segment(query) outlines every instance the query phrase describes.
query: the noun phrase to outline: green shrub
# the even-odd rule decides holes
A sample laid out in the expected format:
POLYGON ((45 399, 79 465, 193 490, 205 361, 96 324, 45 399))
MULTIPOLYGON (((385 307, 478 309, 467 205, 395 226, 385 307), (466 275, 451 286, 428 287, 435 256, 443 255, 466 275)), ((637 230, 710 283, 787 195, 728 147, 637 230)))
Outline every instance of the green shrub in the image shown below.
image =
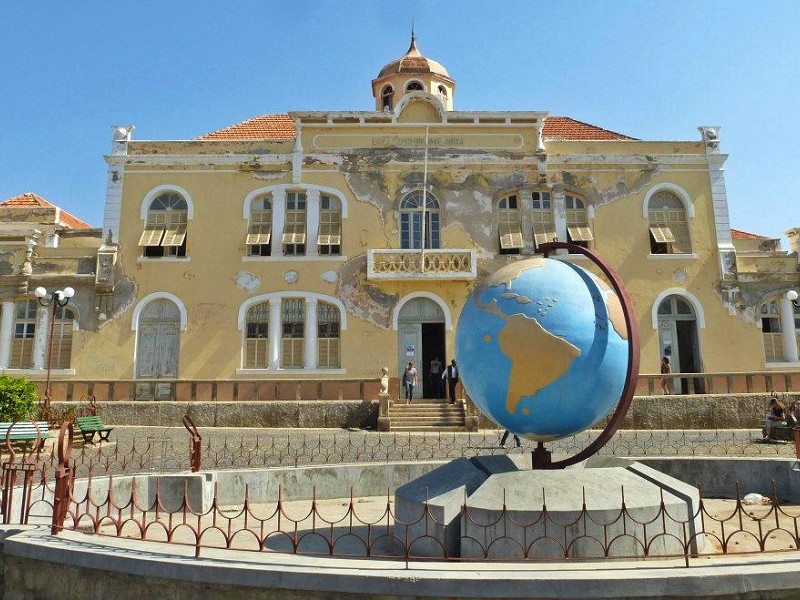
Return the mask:
POLYGON ((35 416, 37 408, 38 392, 37 385, 23 377, 11 377, 3 374, 0 378, 0 421, 4 422, 30 420, 35 416))

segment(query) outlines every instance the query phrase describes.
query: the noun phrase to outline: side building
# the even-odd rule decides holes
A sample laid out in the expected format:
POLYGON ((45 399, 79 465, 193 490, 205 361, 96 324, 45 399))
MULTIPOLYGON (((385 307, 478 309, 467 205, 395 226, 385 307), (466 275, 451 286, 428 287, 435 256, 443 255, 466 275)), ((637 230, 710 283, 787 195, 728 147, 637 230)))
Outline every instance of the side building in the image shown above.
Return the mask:
MULTIPOLYGON (((593 248, 620 271, 635 302, 641 332, 643 372, 657 373, 662 355, 671 356, 675 372, 761 371, 774 357, 765 354, 758 307, 742 295, 741 270, 729 221, 719 126, 699 126, 699 140, 648 142, 544 111, 459 111, 454 108, 456 83, 443 66, 421 55, 413 38, 407 54, 385 66, 371 84, 375 110, 307 112, 259 116, 192 140, 134 141, 132 126, 115 126, 109 164, 102 255, 115 288, 88 306, 102 306, 98 333, 84 337, 73 351, 73 364, 81 379, 205 380, 374 379, 385 365, 396 376, 408 359, 422 366, 424 378, 416 393, 429 397, 428 368, 434 358, 449 362, 459 311, 478 280, 503 265, 537 253, 540 244, 557 238, 593 248)), ((580 255, 561 255, 560 259, 589 265, 580 255)), ((780 366, 798 369, 796 353, 780 366)))

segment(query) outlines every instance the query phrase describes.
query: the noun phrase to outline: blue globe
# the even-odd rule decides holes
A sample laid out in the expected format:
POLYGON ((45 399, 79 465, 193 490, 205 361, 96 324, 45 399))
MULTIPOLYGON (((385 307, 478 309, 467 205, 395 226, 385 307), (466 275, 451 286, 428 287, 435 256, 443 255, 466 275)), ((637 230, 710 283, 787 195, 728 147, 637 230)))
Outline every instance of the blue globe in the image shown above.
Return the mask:
POLYGON ((550 441, 577 433, 593 426, 614 409, 622 394, 628 365, 628 342, 623 309, 618 297, 604 281, 582 267, 563 261, 538 257, 515 262, 486 277, 471 294, 459 317, 455 341, 462 382, 475 404, 501 427, 539 441, 550 441))

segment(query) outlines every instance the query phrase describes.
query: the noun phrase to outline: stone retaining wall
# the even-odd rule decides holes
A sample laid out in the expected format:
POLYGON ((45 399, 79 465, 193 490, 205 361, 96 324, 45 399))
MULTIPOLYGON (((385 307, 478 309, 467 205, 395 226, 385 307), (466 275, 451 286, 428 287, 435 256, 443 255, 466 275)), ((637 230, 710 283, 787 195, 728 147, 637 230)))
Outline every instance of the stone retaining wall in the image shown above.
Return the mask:
MULTIPOLYGON (((299 401, 276 401, 223 402, 123 401, 98 402, 99 413, 104 422, 113 425, 162 426, 179 426, 183 416, 188 413, 198 427, 227 427, 376 428, 378 411, 377 401, 341 400, 299 401)), ((765 393, 745 394, 635 397, 623 424, 622 429, 745 429, 760 428, 771 395, 765 393)), ((787 404, 800 399, 800 393, 780 394, 781 400, 787 404)), ((487 417, 480 414, 480 427, 486 429, 498 427, 487 417)), ((53 402, 54 407, 64 407, 66 403, 53 402)))
MULTIPOLYGON (((182 402, 158 401, 114 402, 98 403, 98 413, 104 423, 111 425, 165 426, 180 426, 182 417, 188 414, 197 427, 326 428, 375 428, 377 423, 378 409, 377 402, 356 401, 282 401, 260 402, 182 402)), ((55 409, 66 404, 53 402, 55 409)))
MULTIPOLYGON (((761 428, 771 395, 767 393, 744 394, 649 396, 635 397, 620 429, 652 430, 657 429, 746 429, 761 428)), ((800 399, 800 392, 779 394, 779 399, 787 405, 800 399)), ((480 428, 495 428, 497 427, 486 415, 480 415, 480 428)))

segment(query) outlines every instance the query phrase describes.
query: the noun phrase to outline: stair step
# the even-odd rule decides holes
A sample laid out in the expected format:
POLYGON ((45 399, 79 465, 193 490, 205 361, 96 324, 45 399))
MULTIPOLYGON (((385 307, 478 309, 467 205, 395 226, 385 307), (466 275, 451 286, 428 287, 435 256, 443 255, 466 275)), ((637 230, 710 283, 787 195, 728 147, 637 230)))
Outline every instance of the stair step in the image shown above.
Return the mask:
POLYGON ((441 431, 455 432, 456 431, 466 431, 466 428, 462 425, 454 426, 422 426, 424 425, 416 426, 396 426, 392 423, 391 430, 393 432, 401 432, 428 431, 432 432, 441 431))

